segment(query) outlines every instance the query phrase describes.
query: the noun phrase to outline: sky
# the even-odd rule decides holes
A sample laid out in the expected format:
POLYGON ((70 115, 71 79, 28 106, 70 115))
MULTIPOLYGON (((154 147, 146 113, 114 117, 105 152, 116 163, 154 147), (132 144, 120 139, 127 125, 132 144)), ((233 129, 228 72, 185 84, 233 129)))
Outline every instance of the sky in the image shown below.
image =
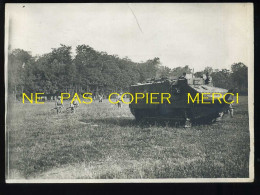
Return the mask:
POLYGON ((90 46, 96 50, 105 52, 123 57, 127 57, 136 62, 140 62, 159 57, 162 64, 171 68, 188 65, 196 71, 202 70, 207 66, 211 66, 215 69, 229 68, 234 62, 242 62, 247 65, 252 64, 253 40, 253 12, 252 4, 247 4, 239 3, 233 4, 229 3, 221 4, 170 4, 166 3, 160 4, 138 4, 128 3, 116 4, 113 3, 109 4, 6 4, 6 22, 8 25, 9 34, 8 42, 11 49, 19 48, 27 51, 31 51, 32 55, 41 55, 45 53, 51 52, 51 48, 56 48, 63 44, 71 46, 74 54, 77 45, 85 44, 90 46))

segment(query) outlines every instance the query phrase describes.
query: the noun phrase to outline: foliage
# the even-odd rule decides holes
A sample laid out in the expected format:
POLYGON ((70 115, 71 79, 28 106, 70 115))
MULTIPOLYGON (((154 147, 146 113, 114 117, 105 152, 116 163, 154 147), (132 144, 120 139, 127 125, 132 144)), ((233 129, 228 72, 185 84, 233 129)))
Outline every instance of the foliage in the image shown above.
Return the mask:
MULTIPOLYGON (((20 97, 23 92, 29 93, 42 92, 46 94, 57 94, 63 92, 72 92, 85 93, 83 92, 101 93, 105 95, 115 91, 120 92, 127 91, 129 86, 138 83, 143 82, 149 78, 175 77, 179 77, 185 72, 188 74, 192 73, 192 69, 187 65, 183 67, 177 67, 172 69, 162 65, 159 58, 149 59, 145 62, 137 63, 132 61, 128 57, 120 58, 116 55, 110 55, 104 52, 97 51, 87 45, 78 45, 76 48, 76 55, 72 57, 71 46, 62 45, 58 48, 54 48, 51 52, 34 58, 29 52, 19 49, 15 49, 9 54, 8 63, 8 85, 9 93, 13 93, 20 97)), ((203 71, 195 73, 195 76, 199 77, 208 72, 211 76, 216 87, 220 87, 228 89, 233 88, 240 92, 247 93, 247 68, 242 62, 232 64, 231 71, 225 69, 219 70, 215 70, 211 67, 206 67, 203 71)))
POLYGON ((35 76, 33 72, 33 68, 35 67, 35 60, 31 55, 29 52, 20 49, 16 49, 12 51, 12 52, 8 57, 8 86, 9 92, 14 90, 16 94, 17 89, 20 89, 20 92, 26 92, 33 88, 35 76))
POLYGON ((183 73, 187 73, 188 74, 192 73, 192 69, 188 67, 190 66, 187 65, 183 67, 177 67, 172 69, 170 73, 170 75, 171 75, 175 77, 179 77, 183 75, 183 73))
POLYGON ((232 70, 231 80, 233 81, 233 84, 237 89, 239 91, 242 93, 247 93, 248 89, 248 68, 242 63, 241 62, 233 64, 231 68, 232 70))

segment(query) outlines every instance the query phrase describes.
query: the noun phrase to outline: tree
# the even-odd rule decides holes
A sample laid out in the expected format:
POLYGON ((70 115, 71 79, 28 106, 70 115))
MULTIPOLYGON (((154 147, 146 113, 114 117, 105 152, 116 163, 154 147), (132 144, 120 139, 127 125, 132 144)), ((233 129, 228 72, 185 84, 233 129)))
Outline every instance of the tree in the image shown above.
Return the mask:
POLYGON ((158 70, 161 63, 160 64, 160 59, 157 57, 151 60, 147 60, 147 61, 143 63, 139 63, 138 68, 139 66, 140 82, 144 82, 147 79, 151 78, 155 78, 156 76, 156 74, 158 70))
POLYGON ((170 75, 174 77, 178 77, 182 76, 184 72, 188 74, 191 74, 192 73, 192 69, 188 67, 190 66, 186 65, 185 67, 177 67, 173 69, 172 70, 170 74, 170 75))
POLYGON ((247 93, 248 91, 248 70, 247 66, 240 62, 238 63, 236 63, 232 64, 231 68, 232 72, 232 76, 231 77, 232 81, 240 93, 247 93))
POLYGON ((221 71, 215 72, 214 72, 211 74, 213 83, 215 87, 218 87, 227 89, 231 89, 233 88, 233 84, 230 78, 231 78, 231 72, 227 69, 222 69, 221 71))
POLYGON ((207 72, 210 76, 213 72, 213 68, 208 66, 206 67, 205 68, 203 72, 205 74, 207 74, 207 72))
POLYGON ((36 75, 37 91, 43 92, 49 94, 57 94, 61 92, 66 92, 75 81, 75 68, 73 62, 72 64, 71 48, 70 46, 66 46, 61 44, 61 47, 53 49, 51 53, 45 54, 40 57, 39 58, 36 62, 36 68, 35 66, 36 71, 35 73, 36 75))
POLYGON ((171 69, 169 67, 163 66, 159 66, 159 67, 156 73, 156 78, 160 78, 169 77, 170 75, 171 69))
MULTIPOLYGON (((162 65, 159 58, 148 59, 147 61, 138 63, 132 61, 128 57, 120 58, 116 55, 110 55, 104 52, 97 51, 87 45, 78 45, 76 48, 76 55, 73 60, 71 53, 71 46, 62 45, 57 48, 53 48, 51 52, 40 56, 33 57, 29 52, 19 49, 15 49, 9 54, 8 63, 8 87, 9 93, 13 93, 19 95, 23 92, 29 93, 42 92, 48 94, 57 94, 63 92, 67 92, 72 93, 76 92, 81 93, 86 91, 91 92, 107 94, 112 92, 127 91, 129 86, 138 83, 143 82, 149 78, 178 77, 182 76, 185 71, 188 74, 192 73, 192 69, 187 65, 183 67, 178 67, 171 69, 162 65)), ((232 64, 231 71, 226 69, 220 70, 216 69, 213 71, 212 67, 207 67, 202 71, 194 73, 196 77, 200 77, 207 72, 211 74, 214 86, 228 89, 235 88, 240 92, 246 93, 248 89, 248 69, 242 62, 232 64)))
POLYGON ((9 93, 13 93, 15 98, 15 100, 17 95, 21 95, 25 91, 25 86, 30 87, 34 84, 32 83, 33 79, 33 70, 34 59, 28 51, 25 51, 21 49, 15 49, 9 54, 8 61, 8 89, 9 93))

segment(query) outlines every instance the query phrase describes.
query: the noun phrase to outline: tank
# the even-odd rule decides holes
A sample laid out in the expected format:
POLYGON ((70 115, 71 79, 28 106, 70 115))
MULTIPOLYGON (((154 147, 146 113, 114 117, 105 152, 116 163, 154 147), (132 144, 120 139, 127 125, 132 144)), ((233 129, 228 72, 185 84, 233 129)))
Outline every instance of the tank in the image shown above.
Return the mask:
MULTIPOLYGON (((130 92, 133 96, 133 101, 129 105, 131 113, 133 114, 138 121, 145 118, 164 119, 179 121, 183 121, 192 123, 197 121, 212 122, 222 116, 224 111, 228 110, 229 104, 224 103, 223 96, 231 90, 216 87, 215 88, 211 82, 207 82, 207 79, 193 77, 193 75, 187 75, 187 77, 173 78, 167 78, 148 80, 146 82, 137 84, 130 87, 130 92), (160 104, 151 104, 150 100, 147 101, 146 97, 150 97, 148 96, 152 93, 159 93, 156 100, 160 104), (135 99, 137 93, 141 93, 145 94, 146 98, 140 99, 135 99), (195 98, 198 93, 199 101, 193 102, 192 103, 191 98, 188 104, 188 97, 195 98), (168 99, 162 99, 161 94, 166 93, 172 96, 168 99), (223 98, 215 99, 218 94, 214 94, 215 98, 212 97, 212 93, 217 93, 221 94, 223 98), (202 94, 204 98, 202 103, 202 94), (214 98, 214 103, 211 102, 214 98), (206 96, 202 93, 206 93, 206 96), (221 102, 220 104, 219 99, 221 102)), ((229 93, 225 98, 226 101, 230 101, 232 98, 229 93)), ((138 94, 138 97, 141 96, 143 95, 138 94)))

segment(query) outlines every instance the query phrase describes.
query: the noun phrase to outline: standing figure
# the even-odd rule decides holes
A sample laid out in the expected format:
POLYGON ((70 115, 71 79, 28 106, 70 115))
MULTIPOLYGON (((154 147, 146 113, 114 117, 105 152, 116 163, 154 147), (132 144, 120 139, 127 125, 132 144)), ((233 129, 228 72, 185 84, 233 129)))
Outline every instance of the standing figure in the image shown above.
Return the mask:
POLYGON ((212 77, 210 76, 208 72, 206 74, 205 84, 207 85, 211 83, 212 81, 212 77))
POLYGON ((95 103, 96 97, 96 92, 93 92, 92 98, 95 103))
POLYGON ((121 104, 122 99, 121 101, 122 93, 120 93, 120 94, 117 98, 118 103, 116 104, 118 104, 118 108, 121 108, 122 106, 122 102, 121 104))
POLYGON ((75 110, 79 107, 79 103, 77 99, 76 98, 73 102, 74 110, 75 113, 75 110))
POLYGON ((77 108, 78 106, 79 108, 79 103, 77 99, 74 100, 70 102, 70 107, 66 109, 70 109, 71 111, 71 113, 75 113, 77 108))
POLYGON ((61 113, 61 111, 63 107, 63 103, 61 101, 61 96, 58 96, 58 97, 55 103, 55 107, 57 111, 57 114, 61 113))
POLYGON ((99 102, 102 102, 103 100, 103 96, 99 94, 98 96, 99 98, 99 102))
POLYGON ((73 102, 70 102, 70 106, 66 109, 69 110, 70 110, 71 113, 75 113, 75 108, 73 102))
POLYGON ((230 105, 229 103, 228 112, 230 114, 231 118, 233 118, 234 110, 232 102, 230 105))

